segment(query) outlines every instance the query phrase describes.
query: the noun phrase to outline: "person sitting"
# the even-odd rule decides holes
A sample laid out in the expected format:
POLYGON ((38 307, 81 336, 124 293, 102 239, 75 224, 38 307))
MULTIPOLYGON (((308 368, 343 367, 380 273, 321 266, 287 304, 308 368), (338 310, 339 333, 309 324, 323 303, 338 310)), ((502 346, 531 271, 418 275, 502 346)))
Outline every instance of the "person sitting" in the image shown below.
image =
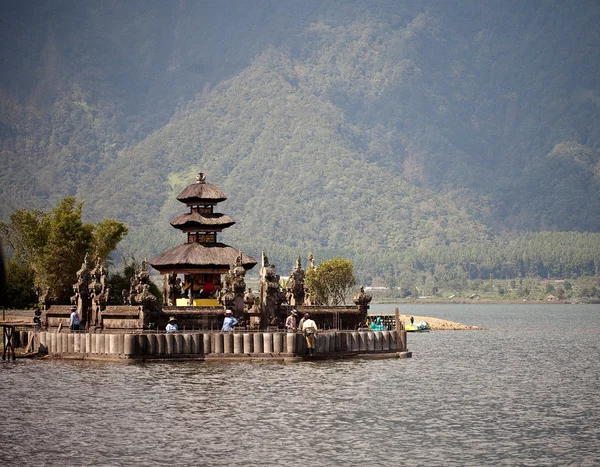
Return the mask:
POLYGON ((170 317, 165 329, 167 333, 173 333, 178 331, 178 325, 175 317, 170 317))
POLYGON ((227 309, 225 312, 225 317, 222 328, 222 331, 232 331, 234 326, 238 324, 237 318, 233 317, 233 313, 231 310, 227 309))

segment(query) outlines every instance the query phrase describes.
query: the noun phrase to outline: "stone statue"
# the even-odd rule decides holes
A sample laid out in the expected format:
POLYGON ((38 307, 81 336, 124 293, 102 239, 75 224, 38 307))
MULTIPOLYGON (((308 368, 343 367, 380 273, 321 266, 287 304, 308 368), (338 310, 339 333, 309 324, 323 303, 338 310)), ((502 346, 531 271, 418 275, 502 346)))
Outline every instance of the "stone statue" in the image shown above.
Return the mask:
POLYGON ((309 251, 308 258, 308 269, 315 269, 314 258, 312 253, 310 252, 309 251))
POLYGON ((354 303, 358 306, 360 313, 359 319, 361 323, 366 320, 370 303, 372 299, 371 295, 364 292, 364 287, 361 286, 360 290, 353 298, 354 303))
POLYGON ((131 277, 130 282, 129 301, 130 305, 140 305, 151 310, 156 310, 158 307, 158 299, 149 291, 150 283, 147 261, 144 259, 141 264, 140 268, 136 270, 135 275, 131 277))
POLYGON ((79 314, 81 322, 85 327, 89 326, 89 311, 92 304, 92 299, 90 293, 90 285, 92 282, 92 275, 87 265, 88 259, 88 255, 86 252, 81 268, 76 272, 77 282, 73 286, 74 294, 71 298, 71 302, 77 307, 77 311, 79 314))
POLYGON ((289 304, 293 306, 298 306, 304 304, 305 294, 304 283, 305 277, 305 273, 301 265, 301 259, 299 255, 296 264, 290 274, 290 279, 288 285, 289 290, 290 288, 291 296, 288 300, 289 304))
POLYGON ((244 295, 246 290, 245 277, 246 271, 243 265, 242 253, 240 250, 235 263, 225 276, 224 281, 223 290, 219 297, 220 301, 227 309, 231 309, 236 317, 241 317, 244 310, 244 295))
POLYGON ((89 326, 96 326, 101 325, 101 313, 106 307, 109 301, 110 290, 107 285, 106 279, 108 272, 101 259, 98 256, 95 261, 95 265, 90 274, 90 281, 88 287, 88 293, 91 303, 91 315, 89 321, 89 326))
POLYGON ((269 265, 267 257, 263 250, 262 257, 262 266, 260 272, 260 294, 261 316, 260 323, 261 327, 268 325, 273 325, 273 323, 282 324, 285 317, 281 305, 285 298, 285 293, 281 290, 280 277, 275 270, 275 265, 269 265))
POLYGON ((51 294, 51 291, 49 286, 45 287, 44 292, 40 295, 39 300, 39 304, 42 309, 43 307, 43 310, 47 310, 52 304, 56 302, 56 297, 51 294))

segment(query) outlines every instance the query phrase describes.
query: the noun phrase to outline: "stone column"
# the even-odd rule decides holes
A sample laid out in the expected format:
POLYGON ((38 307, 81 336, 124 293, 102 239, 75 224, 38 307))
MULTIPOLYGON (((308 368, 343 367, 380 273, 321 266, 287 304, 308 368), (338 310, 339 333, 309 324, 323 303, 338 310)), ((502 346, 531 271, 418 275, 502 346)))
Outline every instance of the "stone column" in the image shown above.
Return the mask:
POLYGON ((148 355, 156 355, 157 353, 157 339, 155 334, 150 334, 146 335, 146 351, 148 355))
POLYGON ((350 348, 352 352, 358 352, 360 349, 360 339, 359 332, 355 331, 354 330, 351 334, 351 348, 350 348))
POLYGON ((193 349, 192 352, 194 354, 202 354, 203 352, 203 334, 197 333, 193 333, 192 336, 193 349))
POLYGON ((166 339, 165 334, 159 333, 156 334, 157 348, 157 354, 160 355, 165 355, 167 350, 166 347, 166 339))
POLYGON ((273 334, 273 352, 277 354, 279 354, 283 352, 283 333, 277 332, 273 334))
POLYGON ((374 351, 375 347, 375 337, 374 332, 368 330, 366 338, 367 349, 368 353, 374 351))
POLYGON ((109 353, 113 355, 118 355, 118 337, 116 334, 112 334, 111 333, 109 343, 110 341, 109 353))
POLYGON ((91 354, 92 352, 92 334, 88 332, 87 332, 84 334, 85 338, 85 351, 83 351, 87 354, 91 354))
POLYGON ((206 356, 207 355, 211 353, 211 335, 206 333, 202 333, 203 343, 203 352, 206 356))
POLYGON ((235 333, 234 335, 233 333, 233 353, 238 354, 242 354, 243 352, 243 335, 239 333, 235 333))
POLYGON ((147 335, 141 334, 139 334, 135 337, 137 337, 137 353, 140 355, 145 355, 147 350, 148 339, 147 335))
POLYGON ((375 331, 374 334, 374 350, 377 351, 382 351, 382 332, 380 331, 375 331))
POLYGON ((390 341, 389 346, 390 350, 397 350, 397 343, 398 333, 394 331, 392 332, 390 332, 390 341))
POLYGON ((262 333, 254 333, 253 336, 253 347, 254 353, 258 354, 259 353, 263 353, 263 337, 262 333))
POLYGON ((183 354, 183 346, 184 348, 183 341, 183 335, 179 333, 175 334, 174 335, 174 353, 177 354, 183 354))
POLYGON ((292 354, 296 353, 296 333, 287 333, 286 336, 286 349, 287 353, 292 354))
POLYGON ((173 355, 175 352, 175 342, 174 335, 169 333, 167 333, 166 335, 165 333, 166 353, 168 356, 173 355))
POLYGON ((367 344, 367 338, 368 332, 364 331, 358 332, 359 336, 359 351, 362 352, 366 352, 368 347, 367 344))
POLYGON ((55 333, 50 332, 48 333, 49 337, 49 353, 57 353, 57 334, 55 333))
POLYGON ((118 355, 122 355, 124 352, 124 334, 118 334, 117 341, 117 353, 118 355))
POLYGON ((273 334, 268 332, 263 334, 263 352, 265 353, 269 353, 269 354, 273 352, 273 334))
POLYGON ((183 353, 186 354, 193 354, 193 342, 192 335, 187 333, 182 335, 183 339, 183 353))
POLYGON ((223 333, 214 333, 216 334, 212 334, 214 341, 213 349, 213 353, 217 354, 221 354, 224 352, 224 348, 223 333))
POLYGON ((390 332, 388 331, 382 331, 382 350, 385 351, 389 351, 390 349, 390 332))
POLYGON ((135 350, 136 336, 131 334, 128 334, 124 335, 124 349, 123 354, 128 358, 132 358, 135 354, 135 350))
POLYGON ((336 352, 337 340, 337 332, 333 332, 329 334, 330 338, 329 339, 329 351, 330 353, 334 353, 336 352))
POLYGON ((243 333, 243 353, 248 354, 254 353, 253 352, 253 335, 249 333, 245 333, 244 335, 243 333))
POLYGON ((224 332, 223 335, 223 353, 228 354, 234 353, 233 352, 233 333, 231 332, 224 332))

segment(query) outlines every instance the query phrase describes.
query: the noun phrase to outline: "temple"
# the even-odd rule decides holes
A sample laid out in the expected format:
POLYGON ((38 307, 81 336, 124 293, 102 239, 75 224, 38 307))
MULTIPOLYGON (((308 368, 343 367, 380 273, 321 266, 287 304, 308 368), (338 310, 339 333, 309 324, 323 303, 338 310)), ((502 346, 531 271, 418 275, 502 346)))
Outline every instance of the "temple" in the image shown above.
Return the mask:
MULTIPOLYGON (((180 359, 204 360, 263 359, 302 360, 307 354, 305 335, 293 329, 286 329, 284 323, 293 310, 298 314, 309 313, 319 330, 315 343, 317 356, 310 354, 310 358, 345 358, 357 356, 372 358, 402 358, 411 356, 406 347, 406 335, 396 309, 394 326, 374 332, 364 326, 372 297, 362 289, 352 298, 354 305, 333 306, 321 303, 306 288, 305 273, 299 256, 287 281, 283 281, 263 250, 259 273, 259 288, 256 294, 246 288, 245 274, 257 264, 256 260, 239 250, 218 241, 218 234, 236 223, 229 217, 216 211, 217 204, 228 199, 216 186, 207 183, 204 173, 198 173, 195 182, 184 189, 176 198, 190 209, 171 221, 171 225, 186 234, 187 241, 141 264, 130 279, 130 288, 121 290, 123 304, 109 304, 110 292, 106 278, 109 271, 98 257, 94 263, 86 254, 73 287, 72 305, 57 305, 48 292, 40 297, 42 310, 36 330, 15 333, 15 342, 29 342, 27 346, 60 358, 123 359, 147 360, 180 359), (162 303, 151 293, 150 265, 163 275, 163 298, 162 303), (222 331, 225 309, 232 311, 238 322, 233 331, 222 331), (80 314, 80 331, 68 332, 72 308, 80 314), (166 325, 174 319, 178 324, 178 332, 166 331, 166 325)), ((315 269, 314 259, 309 252, 307 271, 315 269)), ((10 330, 11 337, 15 326, 7 325, 10 330)))
POLYGON ((180 215, 171 221, 172 226, 187 234, 187 242, 150 259, 149 264, 164 276, 163 297, 163 305, 181 307, 199 306, 208 307, 216 307, 223 303, 225 293, 223 279, 224 275, 229 273, 231 265, 241 266, 244 272, 254 267, 258 263, 255 259, 240 251, 218 241, 217 234, 236 223, 231 218, 215 211, 217 204, 228 199, 215 185, 207 183, 203 173, 199 173, 196 178, 196 182, 188 186, 177 196, 178 200, 188 206, 189 212, 180 215))

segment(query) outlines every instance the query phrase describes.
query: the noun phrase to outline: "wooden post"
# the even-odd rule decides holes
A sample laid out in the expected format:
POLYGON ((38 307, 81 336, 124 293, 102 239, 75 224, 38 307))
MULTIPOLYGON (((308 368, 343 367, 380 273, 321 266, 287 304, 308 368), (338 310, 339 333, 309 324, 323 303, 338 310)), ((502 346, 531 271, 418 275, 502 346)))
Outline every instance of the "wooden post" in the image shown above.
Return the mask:
POLYGON ((394 307, 395 321, 395 329, 397 337, 397 351, 407 351, 406 340, 406 334, 404 330, 403 324, 400 320, 399 309, 394 307))

